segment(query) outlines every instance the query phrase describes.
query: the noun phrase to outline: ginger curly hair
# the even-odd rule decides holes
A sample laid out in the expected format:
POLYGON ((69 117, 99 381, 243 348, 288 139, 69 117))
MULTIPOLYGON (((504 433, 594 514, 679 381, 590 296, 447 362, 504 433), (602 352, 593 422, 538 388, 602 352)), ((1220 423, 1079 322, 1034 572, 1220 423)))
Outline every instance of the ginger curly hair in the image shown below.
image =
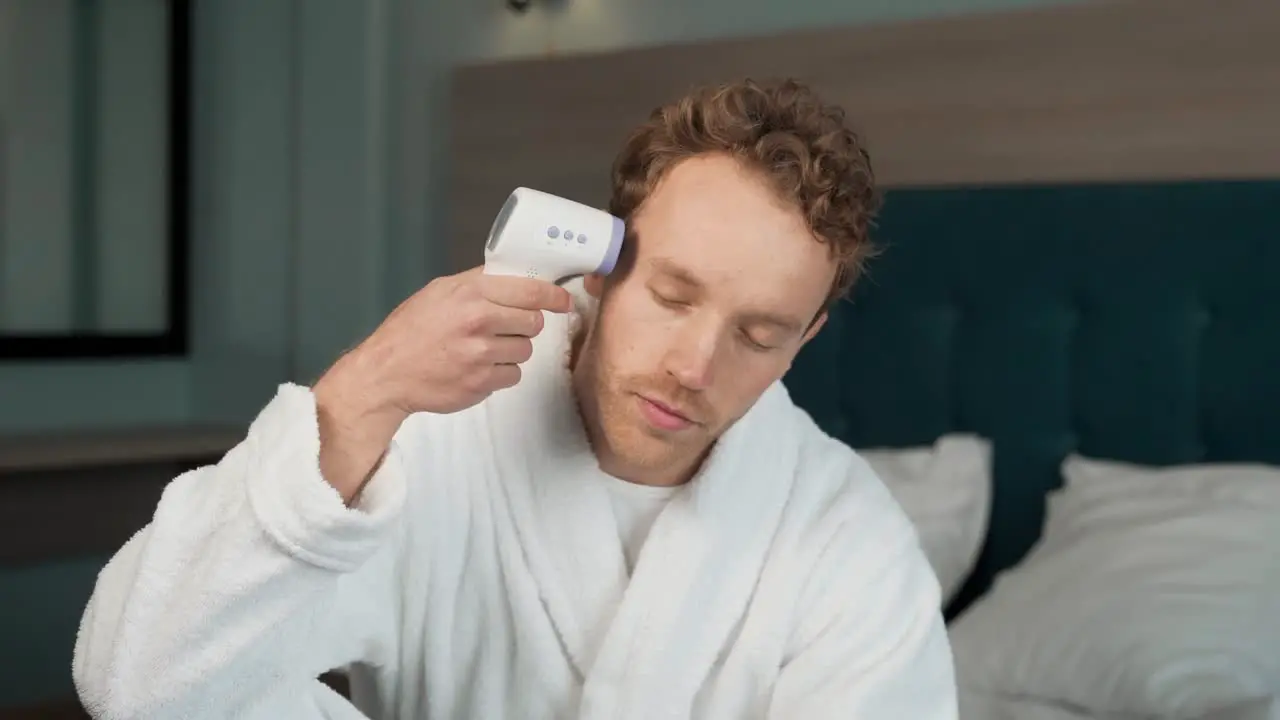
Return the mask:
POLYGON ((810 87, 793 79, 765 82, 747 79, 723 85, 702 87, 656 110, 629 136, 613 164, 610 213, 628 221, 672 166, 685 158, 708 153, 726 153, 762 173, 779 195, 801 211, 814 238, 829 246, 838 270, 827 300, 827 308, 850 289, 875 251, 868 232, 881 203, 868 153, 859 135, 847 126, 842 108, 825 102, 810 87))

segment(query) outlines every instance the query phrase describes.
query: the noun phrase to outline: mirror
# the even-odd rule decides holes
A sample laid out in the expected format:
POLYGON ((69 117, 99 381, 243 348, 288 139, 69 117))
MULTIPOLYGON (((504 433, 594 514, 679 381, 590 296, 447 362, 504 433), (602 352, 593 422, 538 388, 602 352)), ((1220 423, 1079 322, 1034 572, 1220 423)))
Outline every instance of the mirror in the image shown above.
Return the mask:
POLYGON ((57 358, 180 355, 186 351, 188 154, 190 41, 188 2, 169 0, 0 0, 0 358, 57 358))

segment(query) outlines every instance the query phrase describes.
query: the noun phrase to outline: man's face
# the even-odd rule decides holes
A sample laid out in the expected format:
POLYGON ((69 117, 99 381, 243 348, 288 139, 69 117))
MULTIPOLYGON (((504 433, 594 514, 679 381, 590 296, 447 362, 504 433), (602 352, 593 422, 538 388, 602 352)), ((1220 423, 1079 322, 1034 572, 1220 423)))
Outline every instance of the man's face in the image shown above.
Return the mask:
POLYGON ((691 158, 674 166, 630 221, 630 261, 607 279, 587 277, 588 290, 600 297, 598 313, 586 332, 574 363, 574 384, 595 452, 607 472, 639 483, 672 484, 685 480, 717 437, 749 410, 766 388, 785 373, 800 348, 819 328, 826 315, 817 318, 834 278, 835 268, 827 247, 812 237, 799 210, 783 203, 761 177, 730 158, 716 155, 691 158))

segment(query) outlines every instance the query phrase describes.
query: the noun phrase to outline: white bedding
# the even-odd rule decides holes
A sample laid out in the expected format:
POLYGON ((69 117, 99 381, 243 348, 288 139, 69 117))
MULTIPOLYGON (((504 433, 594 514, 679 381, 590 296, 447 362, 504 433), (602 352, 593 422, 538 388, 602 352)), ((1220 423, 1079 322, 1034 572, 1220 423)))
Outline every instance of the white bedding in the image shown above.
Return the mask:
POLYGON ((961 720, 1280 720, 1280 711, 1269 698, 1280 696, 1280 468, 1257 466, 1196 466, 1160 469, 1073 457, 1064 464, 1065 488, 1050 496, 1045 531, 1039 544, 1020 565, 1010 570, 950 628, 961 691, 961 720))
POLYGON ((952 599, 970 575, 984 542, 988 527, 992 487, 990 442, 970 433, 943 435, 930 446, 886 449, 866 449, 858 451, 880 478, 915 527, 925 554, 939 581, 943 605, 952 599))
MULTIPOLYGON (((1110 714, 1035 699, 993 695, 970 690, 961 689, 959 696, 960 720, 1165 720, 1157 715, 1110 714)), ((1280 708, 1271 698, 1258 698, 1221 708, 1213 709, 1194 717, 1184 716, 1179 720, 1280 720, 1280 708)))

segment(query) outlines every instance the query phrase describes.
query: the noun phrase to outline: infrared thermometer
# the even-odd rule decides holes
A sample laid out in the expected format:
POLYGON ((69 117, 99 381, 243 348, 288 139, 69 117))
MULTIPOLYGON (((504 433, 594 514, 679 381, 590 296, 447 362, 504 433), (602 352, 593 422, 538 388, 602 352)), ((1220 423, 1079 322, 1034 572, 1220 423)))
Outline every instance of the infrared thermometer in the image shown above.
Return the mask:
POLYGON ((558 283, 566 279, 591 273, 610 274, 618 261, 626 227, 622 220, 606 212, 558 196, 523 187, 513 191, 501 208, 491 227, 485 250, 485 274, 523 276, 558 283))

